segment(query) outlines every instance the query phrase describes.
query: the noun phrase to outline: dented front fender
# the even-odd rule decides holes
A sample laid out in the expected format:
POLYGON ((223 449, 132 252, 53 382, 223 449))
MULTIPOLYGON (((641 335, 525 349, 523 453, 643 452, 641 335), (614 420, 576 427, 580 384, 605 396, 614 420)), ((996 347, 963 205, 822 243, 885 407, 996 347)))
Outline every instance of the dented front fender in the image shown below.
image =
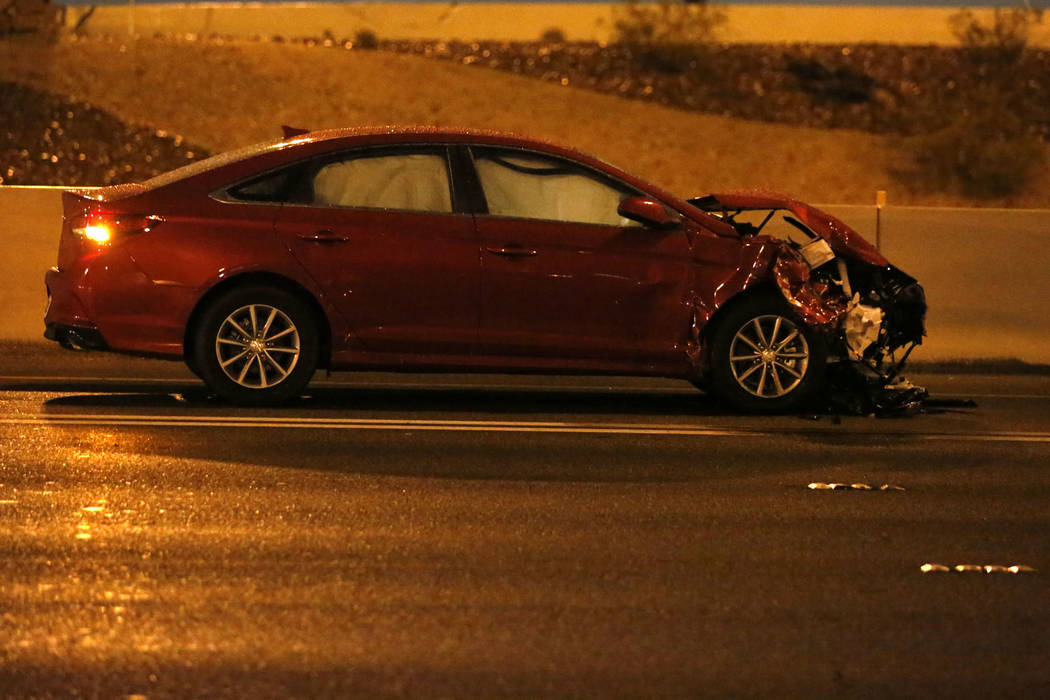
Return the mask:
POLYGON ((848 310, 848 302, 841 296, 829 294, 829 289, 818 287, 811 279, 809 266, 785 246, 772 267, 772 276, 778 288, 784 297, 806 324, 821 331, 829 331, 837 327, 848 310))

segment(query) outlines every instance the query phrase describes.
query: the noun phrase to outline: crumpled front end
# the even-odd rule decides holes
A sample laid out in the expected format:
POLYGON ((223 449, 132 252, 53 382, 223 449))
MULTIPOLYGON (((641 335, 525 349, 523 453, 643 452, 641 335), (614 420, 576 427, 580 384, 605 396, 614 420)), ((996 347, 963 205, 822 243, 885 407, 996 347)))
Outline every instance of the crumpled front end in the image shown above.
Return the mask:
POLYGON ((925 333, 926 300, 924 290, 915 280, 892 266, 876 267, 863 262, 836 257, 814 268, 787 244, 783 244, 772 270, 774 281, 784 297, 806 323, 824 334, 831 358, 866 363, 878 370, 895 366, 904 360, 904 356, 921 343, 925 333))
POLYGON ((893 266, 861 236, 840 221, 808 205, 772 195, 750 194, 716 195, 689 201, 737 227, 743 237, 773 250, 767 274, 800 318, 825 339, 828 359, 829 398, 834 406, 861 413, 900 413, 919 408, 926 392, 901 381, 900 373, 910 353, 925 337, 926 294, 916 280, 893 266), (779 210, 787 213, 782 218, 796 234, 788 239, 764 235, 762 230, 779 210), (744 220, 742 212, 762 211, 765 217, 758 226, 744 220), (849 395, 849 401, 836 399, 837 394, 849 395))

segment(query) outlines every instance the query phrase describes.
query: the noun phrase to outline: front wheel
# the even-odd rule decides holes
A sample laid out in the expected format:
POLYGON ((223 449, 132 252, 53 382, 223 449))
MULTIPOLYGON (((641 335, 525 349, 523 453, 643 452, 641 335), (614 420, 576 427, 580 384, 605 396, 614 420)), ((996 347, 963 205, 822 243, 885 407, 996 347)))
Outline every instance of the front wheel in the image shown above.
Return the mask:
POLYGON ((247 287, 233 290, 215 300, 204 312, 194 338, 194 363, 205 383, 220 397, 234 403, 253 405, 272 405, 298 396, 310 381, 318 362, 318 334, 311 310, 297 297, 282 290, 263 287, 247 287))
POLYGON ((773 297, 754 297, 738 304, 721 319, 713 335, 711 381, 716 393, 737 409, 750 413, 778 413, 800 409, 813 402, 823 387, 826 353, 822 339, 799 319, 786 303, 773 297))

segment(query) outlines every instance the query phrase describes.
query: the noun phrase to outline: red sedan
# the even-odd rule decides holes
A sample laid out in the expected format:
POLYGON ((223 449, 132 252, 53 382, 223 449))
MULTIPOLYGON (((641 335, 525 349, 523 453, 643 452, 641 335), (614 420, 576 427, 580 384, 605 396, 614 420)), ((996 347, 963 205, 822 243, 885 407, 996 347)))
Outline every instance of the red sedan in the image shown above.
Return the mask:
POLYGON ((45 275, 49 299, 45 336, 68 346, 184 360, 219 396, 236 403, 271 404, 300 395, 317 368, 631 374, 684 378, 710 388, 741 410, 788 411, 814 399, 821 391, 829 362, 860 363, 887 378, 895 371, 895 354, 921 341, 925 303, 921 288, 846 225, 802 203, 768 194, 729 194, 684 201, 600 161, 567 149, 520 137, 462 130, 381 128, 311 132, 219 155, 138 184, 64 193, 64 220, 57 266, 45 275), (765 228, 777 213, 798 236, 774 236, 765 228))

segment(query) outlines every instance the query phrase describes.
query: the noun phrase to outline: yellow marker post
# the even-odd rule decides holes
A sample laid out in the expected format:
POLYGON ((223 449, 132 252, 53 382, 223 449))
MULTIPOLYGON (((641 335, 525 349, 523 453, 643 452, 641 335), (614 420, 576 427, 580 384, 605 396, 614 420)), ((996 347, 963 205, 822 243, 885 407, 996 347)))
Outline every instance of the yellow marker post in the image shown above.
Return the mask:
POLYGON ((887 192, 884 190, 878 190, 876 193, 876 248, 881 251, 881 211, 883 207, 885 207, 887 199, 887 192))

